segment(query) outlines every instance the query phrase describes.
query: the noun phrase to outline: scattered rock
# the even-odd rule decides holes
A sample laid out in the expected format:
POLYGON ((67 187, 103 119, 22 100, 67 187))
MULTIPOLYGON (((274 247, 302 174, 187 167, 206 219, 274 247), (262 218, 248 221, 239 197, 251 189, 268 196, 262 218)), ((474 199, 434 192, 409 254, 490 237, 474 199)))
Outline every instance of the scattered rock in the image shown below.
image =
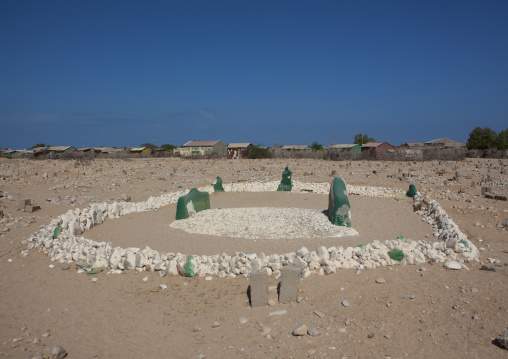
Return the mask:
POLYGON ((370 333, 369 335, 368 333, 368 338, 370 339, 374 337, 375 334, 374 333, 370 333))
POLYGON ((159 288, 163 290, 167 289, 167 285, 163 284, 161 284, 160 283, 159 288))
POLYGON ((496 339, 497 343, 502 347, 506 349, 508 349, 508 330, 505 330, 503 333, 499 334, 497 338, 496 339))
POLYGON ((244 324, 248 322, 248 318, 244 317, 240 317, 238 320, 238 321, 240 324, 244 324))
POLYGON ((318 328, 312 327, 314 328, 309 328, 307 331, 308 334, 312 336, 318 336, 320 334, 318 330, 316 329, 318 328))
POLYGON ((220 322, 216 321, 215 320, 212 324, 212 328, 215 328, 220 326, 220 322))
POLYGON ((382 284, 386 283, 386 280, 384 278, 380 277, 375 280, 377 282, 375 283, 382 284))
POLYGON ((461 264, 456 261, 449 261, 445 263, 444 266, 446 269, 457 270, 463 269, 462 268, 461 264))
POLYGON ((54 359, 61 359, 66 357, 67 356, 67 352, 66 351, 63 347, 56 345, 55 345, 52 350, 51 355, 52 355, 54 359))
POLYGON ((349 301, 345 299, 346 300, 342 300, 341 304, 345 307, 349 307, 350 306, 350 302, 349 301))
POLYGON ((294 336, 302 336, 307 334, 307 326, 304 324, 300 324, 295 328, 293 329, 292 334, 294 336))
POLYGON ((65 264, 61 264, 60 267, 62 270, 69 270, 70 268, 70 266, 69 265, 64 263, 65 264))
POLYGON ((196 326, 193 328, 193 332, 200 332, 201 330, 202 329, 198 326, 196 326))

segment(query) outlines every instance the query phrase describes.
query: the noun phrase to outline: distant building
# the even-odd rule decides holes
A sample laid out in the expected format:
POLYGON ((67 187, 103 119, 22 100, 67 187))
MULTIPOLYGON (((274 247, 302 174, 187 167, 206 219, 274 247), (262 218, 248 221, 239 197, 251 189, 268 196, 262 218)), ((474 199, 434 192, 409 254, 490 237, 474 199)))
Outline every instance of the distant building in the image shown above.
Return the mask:
POLYGON ((70 146, 52 146, 50 147, 38 147, 33 149, 33 154, 34 158, 38 159, 51 158, 57 158, 62 157, 62 155, 69 153, 73 153, 77 151, 76 147, 70 146))
POLYGON ((231 143, 227 145, 227 158, 230 159, 238 159, 245 158, 247 157, 249 148, 252 147, 252 143, 231 143))
POLYGON ((336 144, 328 147, 328 151, 335 152, 341 156, 341 155, 345 157, 353 159, 362 157, 361 156, 361 147, 363 147, 359 144, 336 144))
POLYGON ((361 150, 362 158, 367 159, 373 159, 382 160, 385 158, 387 151, 394 151, 395 147, 386 142, 372 142, 362 145, 361 150))
POLYGON ((286 145, 279 147, 280 150, 287 151, 309 151, 311 150, 310 146, 302 145, 286 145))
POLYGON ((175 149, 175 154, 179 154, 181 156, 199 156, 212 155, 221 157, 226 156, 226 145, 217 139, 216 141, 190 141, 186 143, 179 148, 175 149))
POLYGON ((420 142, 406 142, 408 143, 404 143, 401 147, 406 147, 410 149, 416 149, 420 148, 420 149, 424 147, 424 143, 420 142))
POLYGON ((442 148, 459 148, 466 147, 466 143, 462 143, 457 141, 452 140, 448 138, 441 138, 431 141, 426 142, 425 141, 424 146, 430 146, 442 148))
POLYGON ((138 147, 134 148, 130 148, 128 149, 129 155, 134 156, 146 155, 150 155, 152 152, 152 150, 146 147, 138 147))

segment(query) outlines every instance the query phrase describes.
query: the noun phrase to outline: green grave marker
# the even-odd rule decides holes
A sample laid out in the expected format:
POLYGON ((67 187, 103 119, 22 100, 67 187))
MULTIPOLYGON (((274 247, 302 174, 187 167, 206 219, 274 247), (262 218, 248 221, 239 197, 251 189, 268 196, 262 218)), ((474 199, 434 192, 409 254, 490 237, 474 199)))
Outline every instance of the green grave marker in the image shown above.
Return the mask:
POLYGON ((290 171, 287 165, 282 175, 282 179, 278 187, 277 191, 291 191, 292 189, 291 176, 292 173, 291 170, 290 171))
POLYGON ((201 192, 194 188, 193 187, 188 194, 183 196, 178 199, 176 213, 176 220, 179 220, 189 218, 189 216, 193 214, 203 210, 210 209, 210 203, 209 196, 208 192, 201 192))
POLYGON ((328 215, 330 221, 335 225, 349 227, 351 227, 351 221, 350 204, 347 196, 347 192, 345 180, 341 177, 335 177, 331 185, 329 196, 329 200, 328 215))

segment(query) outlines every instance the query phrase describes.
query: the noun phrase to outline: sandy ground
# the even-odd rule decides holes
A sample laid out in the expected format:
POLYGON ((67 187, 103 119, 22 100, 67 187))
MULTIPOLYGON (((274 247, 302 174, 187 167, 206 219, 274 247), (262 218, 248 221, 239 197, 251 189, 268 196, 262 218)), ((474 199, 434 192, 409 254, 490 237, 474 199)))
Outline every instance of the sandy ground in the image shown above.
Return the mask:
MULTIPOLYGON (((301 303, 278 304, 276 291, 270 292, 273 306, 250 308, 247 296, 248 278, 222 279, 215 277, 211 280, 173 276, 160 277, 157 273, 126 271, 120 275, 99 273, 94 284, 90 275, 78 274, 74 266, 63 271, 43 253, 31 251, 25 259, 20 254, 25 247, 21 242, 54 217, 76 207, 85 207, 94 201, 115 200, 125 193, 135 202, 170 191, 210 184, 219 175, 225 183, 247 180, 278 180, 286 164, 292 169, 294 179, 310 182, 330 182, 332 171, 344 176, 348 184, 379 186, 406 189, 411 182, 438 201, 464 232, 481 249, 482 261, 492 257, 508 263, 508 231, 496 226, 508 216, 508 203, 481 197, 481 187, 469 185, 487 175, 491 177, 493 191, 506 194, 506 174, 508 162, 480 160, 446 163, 331 162, 310 160, 256 160, 250 161, 154 159, 150 160, 113 161, 99 160, 93 162, 0 160, 0 209, 5 213, 0 225, 0 348, 1 355, 12 358, 27 358, 39 353, 49 355, 54 344, 64 347, 72 358, 222 358, 507 358, 507 352, 492 341, 508 326, 508 277, 505 273, 482 271, 479 263, 472 263, 469 270, 452 271, 444 269, 441 263, 418 266, 399 266, 361 271, 343 270, 329 276, 312 276, 300 282, 301 303), (292 337, 291 332, 300 322, 318 329, 319 336, 292 337), (42 207, 33 213, 22 212, 17 207, 20 198, 30 198, 42 207), (450 180, 457 170, 462 174, 459 181, 450 180), (282 316, 268 314, 281 309, 287 310, 282 316), (343 298, 352 303, 348 308, 341 305, 343 298), (212 328, 213 321, 220 321, 220 326, 212 328), (247 318, 245 325, 238 322, 241 317, 247 318), (375 283, 381 276, 387 283, 375 283), (160 289, 159 284, 166 284, 168 289, 160 289), (36 336, 41 344, 32 343, 36 336), (314 311, 324 314, 321 319, 314 311)), ((202 254, 237 251, 265 253, 291 251, 304 245, 313 250, 318 245, 352 245, 379 239, 393 238, 400 234, 413 239, 421 239, 432 230, 411 209, 410 201, 351 196, 353 226, 360 234, 356 237, 323 239, 320 243, 303 238, 289 241, 260 241, 192 235, 168 228, 175 215, 175 206, 113 220, 85 233, 88 238, 107 239, 120 246, 149 246, 156 249, 187 252, 199 250, 202 254)), ((213 207, 277 206, 326 209, 326 196, 311 194, 280 194, 222 193, 211 196, 213 207)), ((275 287, 279 281, 271 276, 270 285, 275 287)))

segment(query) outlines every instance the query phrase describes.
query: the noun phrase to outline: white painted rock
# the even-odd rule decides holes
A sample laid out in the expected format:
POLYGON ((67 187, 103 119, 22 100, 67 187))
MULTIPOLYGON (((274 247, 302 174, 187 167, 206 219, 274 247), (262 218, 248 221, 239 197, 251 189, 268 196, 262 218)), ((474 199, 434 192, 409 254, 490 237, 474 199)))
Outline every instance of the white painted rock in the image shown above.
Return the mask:
POLYGON ((446 269, 457 270, 463 269, 462 268, 461 264, 456 261, 449 261, 445 263, 444 266, 446 269))

